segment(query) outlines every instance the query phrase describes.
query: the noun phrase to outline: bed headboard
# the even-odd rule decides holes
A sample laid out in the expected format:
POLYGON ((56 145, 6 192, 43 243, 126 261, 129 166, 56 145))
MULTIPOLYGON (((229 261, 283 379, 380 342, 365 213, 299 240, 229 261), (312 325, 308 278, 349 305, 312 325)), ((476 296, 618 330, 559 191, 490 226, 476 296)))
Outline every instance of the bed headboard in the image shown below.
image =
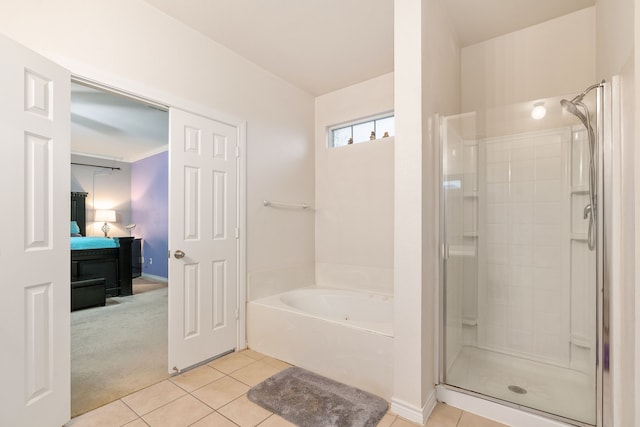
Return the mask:
POLYGON ((84 192, 71 192, 71 221, 76 221, 80 229, 80 233, 82 236, 86 236, 86 213, 85 206, 86 198, 88 193, 84 192))

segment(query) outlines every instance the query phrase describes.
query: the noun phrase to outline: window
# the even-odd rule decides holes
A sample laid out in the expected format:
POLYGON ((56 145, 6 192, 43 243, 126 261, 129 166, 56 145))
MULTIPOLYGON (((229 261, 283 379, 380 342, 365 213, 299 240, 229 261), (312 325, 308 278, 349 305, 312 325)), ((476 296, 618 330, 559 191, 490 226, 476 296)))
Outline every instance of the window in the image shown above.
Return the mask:
POLYGON ((394 114, 387 115, 382 116, 364 121, 355 122, 345 125, 341 125, 330 128, 330 136, 329 147, 341 147, 350 144, 364 142, 369 140, 394 136, 395 132, 394 114))

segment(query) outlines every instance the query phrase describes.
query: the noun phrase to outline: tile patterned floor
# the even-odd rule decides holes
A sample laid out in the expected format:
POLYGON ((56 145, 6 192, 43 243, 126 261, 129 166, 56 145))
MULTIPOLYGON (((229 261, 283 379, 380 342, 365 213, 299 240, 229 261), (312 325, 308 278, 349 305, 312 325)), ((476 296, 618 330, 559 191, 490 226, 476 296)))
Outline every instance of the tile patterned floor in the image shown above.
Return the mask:
MULTIPOLYGON (((246 396, 248 389, 291 365, 250 350, 245 350, 231 354, 137 392, 71 420, 65 427, 247 427, 251 426, 270 427, 289 427, 293 424, 249 401, 246 396)), ((443 404, 438 404, 424 427, 506 427, 500 424, 443 404)), ((417 425, 389 412, 379 422, 378 427, 416 427, 417 425)))

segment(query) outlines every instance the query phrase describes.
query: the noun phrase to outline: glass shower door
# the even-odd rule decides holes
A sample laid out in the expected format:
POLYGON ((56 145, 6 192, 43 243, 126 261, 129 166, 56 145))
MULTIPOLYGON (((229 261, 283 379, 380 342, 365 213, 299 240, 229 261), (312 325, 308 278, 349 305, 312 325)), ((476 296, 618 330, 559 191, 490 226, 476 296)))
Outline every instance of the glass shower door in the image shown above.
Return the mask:
MULTIPOLYGON (((563 97, 545 99, 546 115, 541 119, 531 118, 534 101, 444 118, 441 124, 442 148, 442 230, 445 249, 443 266, 442 377, 446 385, 553 416, 590 424, 596 424, 597 285, 596 251, 589 248, 588 236, 590 200, 589 191, 590 148, 587 127, 559 104, 563 97)), ((585 101, 595 112, 596 96, 594 91, 585 101)))

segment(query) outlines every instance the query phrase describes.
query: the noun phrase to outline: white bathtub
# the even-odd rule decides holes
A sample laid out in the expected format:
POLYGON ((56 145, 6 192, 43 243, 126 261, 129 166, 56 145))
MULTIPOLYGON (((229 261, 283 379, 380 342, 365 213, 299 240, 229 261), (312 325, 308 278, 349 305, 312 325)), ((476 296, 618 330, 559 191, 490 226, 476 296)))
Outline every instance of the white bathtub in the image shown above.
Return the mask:
POLYGON ((247 335, 249 347, 257 351, 378 395, 389 400, 392 392, 393 370, 393 297, 374 293, 328 288, 313 287, 294 290, 249 302, 247 309, 247 335))

